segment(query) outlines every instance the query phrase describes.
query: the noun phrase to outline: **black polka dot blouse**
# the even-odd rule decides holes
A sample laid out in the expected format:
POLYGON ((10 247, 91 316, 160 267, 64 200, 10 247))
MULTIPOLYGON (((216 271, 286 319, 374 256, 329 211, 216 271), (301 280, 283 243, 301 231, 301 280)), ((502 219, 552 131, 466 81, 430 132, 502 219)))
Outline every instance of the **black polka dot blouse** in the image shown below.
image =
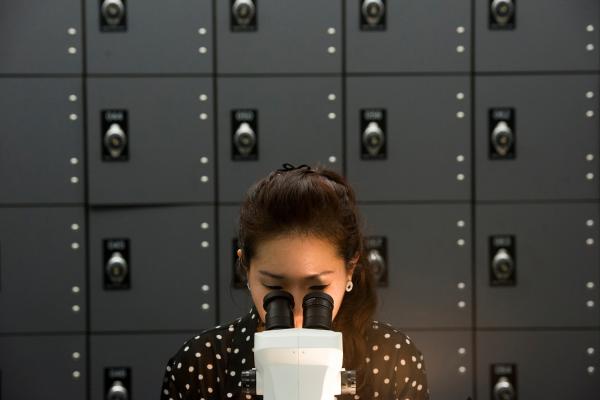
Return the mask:
MULTIPOLYGON (((243 394, 241 386, 241 372, 255 367, 253 353, 254 337, 259 321, 257 311, 253 307, 247 315, 231 323, 209 329, 186 341, 180 349, 168 361, 164 375, 161 393, 161 400, 261 399, 262 396, 243 394)), ((423 356, 409 337, 389 325, 374 321, 367 335, 368 350, 364 365, 366 385, 355 395, 342 395, 336 397, 341 400, 368 399, 429 400, 429 393, 423 356)))

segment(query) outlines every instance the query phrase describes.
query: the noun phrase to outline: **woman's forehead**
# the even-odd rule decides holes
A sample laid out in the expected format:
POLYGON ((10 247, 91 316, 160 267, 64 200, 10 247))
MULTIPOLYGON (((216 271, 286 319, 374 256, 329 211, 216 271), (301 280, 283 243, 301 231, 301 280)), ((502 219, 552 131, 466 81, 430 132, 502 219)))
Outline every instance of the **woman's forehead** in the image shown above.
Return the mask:
POLYGON ((281 275, 303 277, 310 275, 317 275, 327 271, 332 271, 344 265, 344 260, 338 255, 335 247, 330 241, 312 236, 304 236, 296 235, 292 236, 280 237, 262 242, 257 248, 255 257, 251 262, 257 266, 259 271, 263 271, 275 275, 281 275))
POLYGON ((261 257, 267 255, 271 257, 275 256, 288 258, 319 257, 336 257, 336 248, 330 241, 316 236, 300 235, 285 235, 262 241, 257 246, 255 253, 255 257, 261 257))

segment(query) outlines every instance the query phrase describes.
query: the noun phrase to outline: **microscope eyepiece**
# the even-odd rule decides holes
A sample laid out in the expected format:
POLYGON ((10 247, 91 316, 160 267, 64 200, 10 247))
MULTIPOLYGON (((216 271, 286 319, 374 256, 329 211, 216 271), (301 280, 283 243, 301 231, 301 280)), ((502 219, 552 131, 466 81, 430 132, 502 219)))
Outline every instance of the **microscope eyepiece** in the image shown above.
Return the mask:
POLYGON ((273 290, 266 295, 263 300, 263 307, 266 311, 265 322, 265 330, 294 328, 294 320, 293 316, 294 300, 292 295, 288 292, 281 290, 273 290))
POLYGON ((334 305, 332 297, 326 293, 321 291, 313 291, 306 294, 303 300, 303 328, 317 329, 332 330, 332 317, 333 305, 334 305))

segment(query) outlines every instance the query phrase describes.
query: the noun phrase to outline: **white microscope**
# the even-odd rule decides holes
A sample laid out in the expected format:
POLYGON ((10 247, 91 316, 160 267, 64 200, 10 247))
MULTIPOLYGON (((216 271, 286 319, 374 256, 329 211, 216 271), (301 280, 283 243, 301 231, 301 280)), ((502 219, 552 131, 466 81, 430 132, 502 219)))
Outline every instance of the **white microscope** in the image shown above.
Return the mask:
POLYGON ((245 393, 263 395, 263 400, 333 400, 335 395, 356 393, 356 371, 345 371, 342 367, 343 356, 342 333, 331 331, 332 321, 333 299, 326 293, 317 291, 308 293, 303 300, 303 328, 294 328, 293 316, 294 300, 290 293, 278 289, 266 295, 263 301, 263 306, 266 311, 265 324, 265 331, 255 333, 254 349, 255 369, 242 372, 242 382, 245 393))

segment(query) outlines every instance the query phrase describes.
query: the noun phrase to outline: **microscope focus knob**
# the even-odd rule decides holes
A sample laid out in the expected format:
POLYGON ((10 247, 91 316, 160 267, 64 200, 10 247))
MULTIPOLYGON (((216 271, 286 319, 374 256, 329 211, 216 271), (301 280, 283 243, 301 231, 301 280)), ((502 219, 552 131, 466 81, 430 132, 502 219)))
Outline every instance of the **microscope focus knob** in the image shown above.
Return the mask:
POLYGON ((242 370, 241 377, 242 391, 244 394, 248 394, 252 395, 256 394, 256 369, 249 370, 243 371, 242 370))
POLYGON ((356 385, 357 381, 356 376, 356 370, 341 370, 341 395, 345 394, 356 395, 356 385))

